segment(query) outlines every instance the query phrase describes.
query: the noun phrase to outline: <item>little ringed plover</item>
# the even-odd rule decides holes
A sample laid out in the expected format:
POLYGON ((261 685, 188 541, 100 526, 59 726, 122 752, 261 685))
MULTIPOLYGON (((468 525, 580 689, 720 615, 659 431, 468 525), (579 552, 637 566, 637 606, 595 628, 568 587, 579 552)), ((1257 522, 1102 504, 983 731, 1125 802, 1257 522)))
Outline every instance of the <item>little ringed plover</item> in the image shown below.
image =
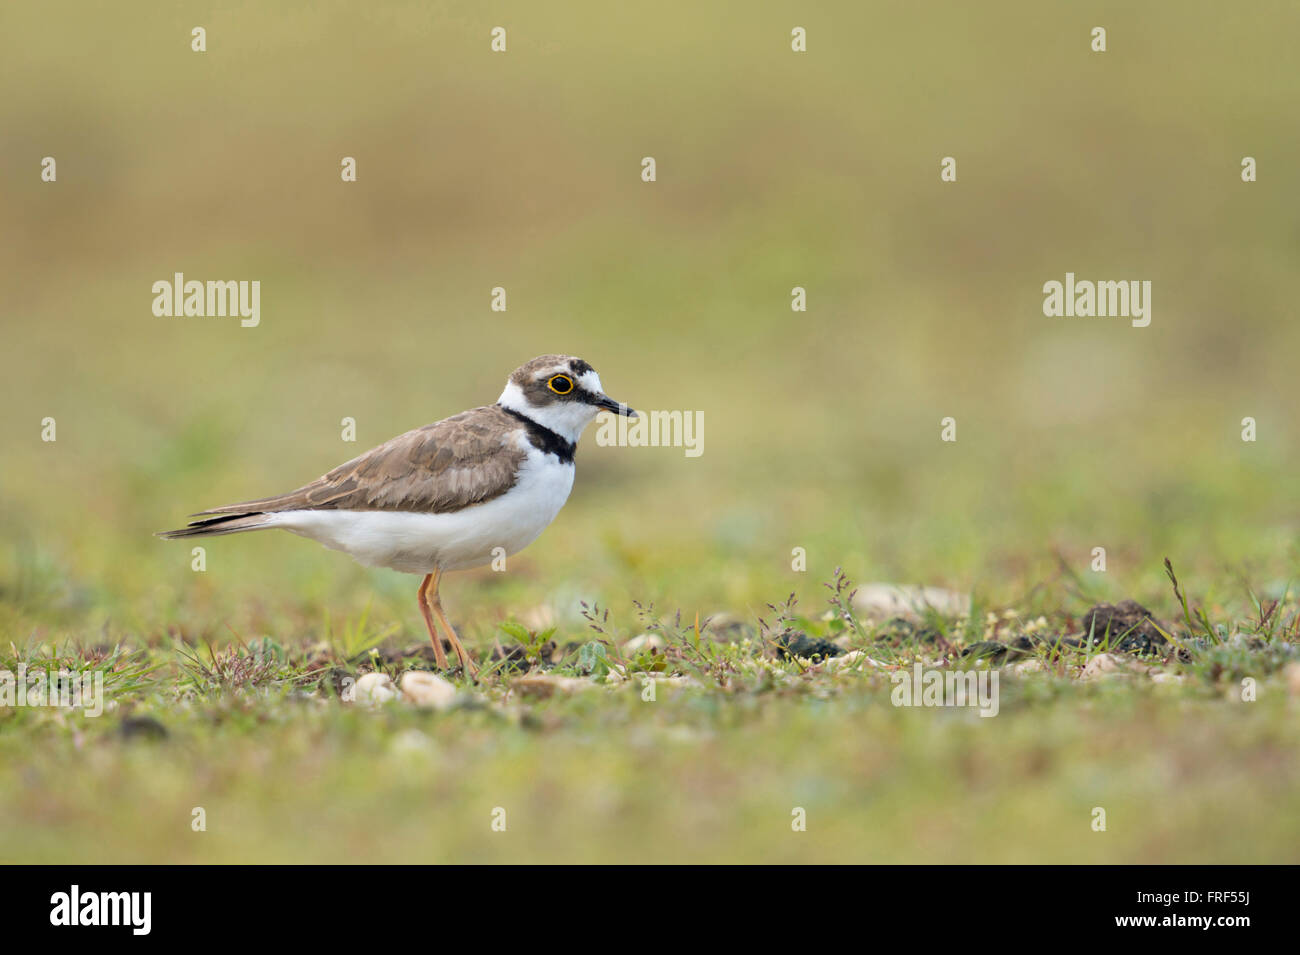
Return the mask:
POLYGON ((485 565, 502 552, 509 556, 531 543, 554 519, 570 494, 574 478, 574 452, 581 433, 601 410, 636 418, 635 411, 605 395, 598 375, 589 363, 571 356, 545 355, 528 362, 512 372, 498 401, 402 434, 289 493, 201 511, 187 527, 158 534, 167 540, 280 528, 346 553, 363 564, 423 575, 417 597, 439 668, 447 668, 447 658, 433 620, 436 616, 464 669, 473 677, 478 671, 440 607, 439 585, 443 572, 485 565))

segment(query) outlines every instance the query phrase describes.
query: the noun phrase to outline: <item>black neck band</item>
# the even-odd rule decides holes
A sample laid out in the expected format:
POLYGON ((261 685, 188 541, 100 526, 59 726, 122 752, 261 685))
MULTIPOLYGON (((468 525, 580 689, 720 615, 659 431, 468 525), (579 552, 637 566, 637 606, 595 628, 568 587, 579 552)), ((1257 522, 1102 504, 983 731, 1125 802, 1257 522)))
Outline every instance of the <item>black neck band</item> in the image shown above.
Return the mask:
POLYGON ((526 415, 503 405, 497 404, 503 411, 524 423, 530 443, 536 448, 546 454, 555 454, 563 463, 573 463, 577 444, 566 439, 554 431, 540 424, 526 415))

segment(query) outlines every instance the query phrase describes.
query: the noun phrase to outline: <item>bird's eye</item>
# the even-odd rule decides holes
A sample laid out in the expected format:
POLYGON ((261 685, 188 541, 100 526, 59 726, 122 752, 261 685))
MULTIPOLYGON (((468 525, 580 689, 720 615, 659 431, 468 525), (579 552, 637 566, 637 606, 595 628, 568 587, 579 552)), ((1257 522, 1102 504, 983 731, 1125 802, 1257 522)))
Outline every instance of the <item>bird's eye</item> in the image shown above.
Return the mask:
POLYGON ((572 379, 566 375, 560 374, 552 377, 548 380, 547 384, 550 390, 558 395, 566 395, 572 392, 574 388, 574 383, 572 379))

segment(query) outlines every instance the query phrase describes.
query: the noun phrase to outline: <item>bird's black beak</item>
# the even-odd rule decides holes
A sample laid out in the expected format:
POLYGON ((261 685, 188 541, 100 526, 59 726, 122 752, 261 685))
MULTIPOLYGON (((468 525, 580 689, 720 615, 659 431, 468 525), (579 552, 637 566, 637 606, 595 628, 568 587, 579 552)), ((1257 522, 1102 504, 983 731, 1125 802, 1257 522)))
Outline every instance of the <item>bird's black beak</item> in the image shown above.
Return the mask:
POLYGON ((638 417, 637 412, 626 405, 616 401, 604 394, 594 397, 591 403, 600 409, 609 411, 615 414, 634 418, 638 417))

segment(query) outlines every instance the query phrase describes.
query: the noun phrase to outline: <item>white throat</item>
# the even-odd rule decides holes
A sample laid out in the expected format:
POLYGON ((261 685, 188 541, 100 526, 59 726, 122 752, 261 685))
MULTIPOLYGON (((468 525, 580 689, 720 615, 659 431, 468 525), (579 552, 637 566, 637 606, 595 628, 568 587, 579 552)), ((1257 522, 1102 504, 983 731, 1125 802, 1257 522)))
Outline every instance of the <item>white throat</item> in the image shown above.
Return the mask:
POLYGON ((557 402, 540 408, 528 402, 522 390, 515 382, 508 381, 498 401, 500 405, 525 416, 570 442, 576 444, 585 428, 600 410, 591 405, 575 401, 557 402))

